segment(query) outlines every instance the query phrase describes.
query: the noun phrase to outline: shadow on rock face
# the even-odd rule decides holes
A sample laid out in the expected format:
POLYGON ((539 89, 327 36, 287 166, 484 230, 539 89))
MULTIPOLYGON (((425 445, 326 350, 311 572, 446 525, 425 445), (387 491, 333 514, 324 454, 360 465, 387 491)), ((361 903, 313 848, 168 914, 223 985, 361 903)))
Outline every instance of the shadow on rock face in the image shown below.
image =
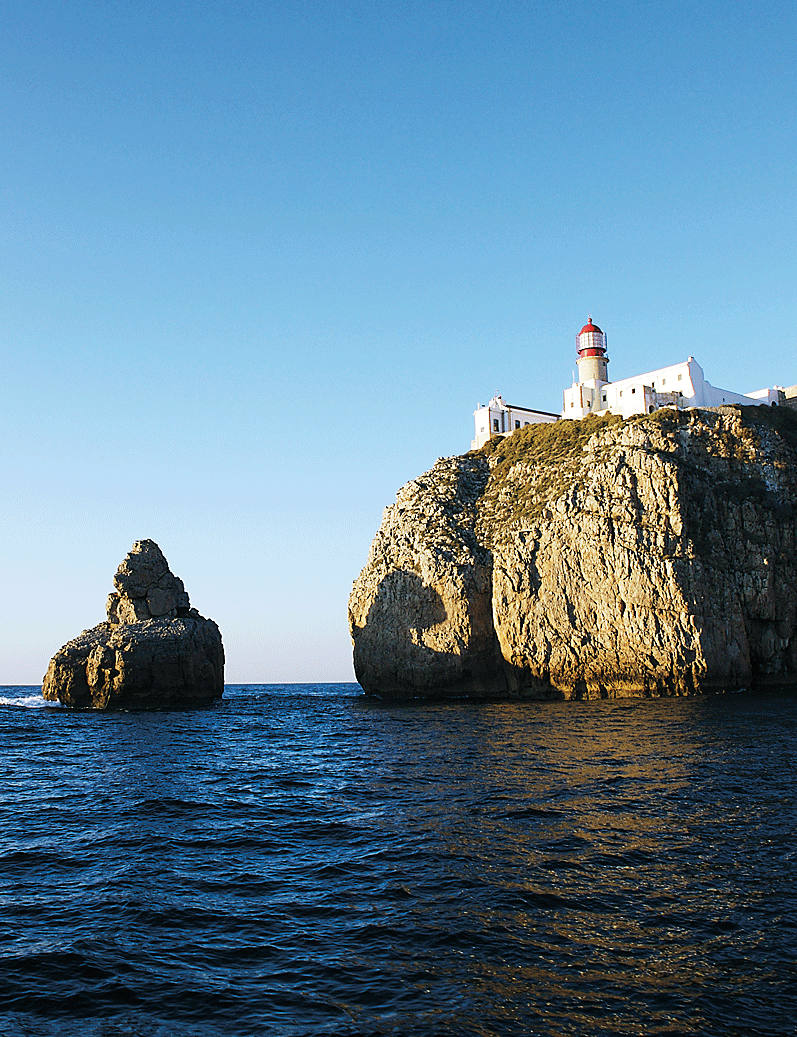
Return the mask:
POLYGON ((435 628, 444 624, 448 617, 441 597, 433 587, 426 585, 418 575, 409 571, 396 570, 383 577, 363 627, 353 627, 355 672, 360 683, 370 694, 399 695, 411 694, 411 687, 421 692, 442 682, 448 683, 456 672, 457 658, 453 652, 440 649, 432 635, 435 628))
MULTIPOLYGON (((492 682, 496 676, 490 651, 486 659, 470 650, 460 628, 463 617, 450 616, 440 593, 412 571, 394 570, 382 579, 363 626, 352 623, 355 674, 366 694, 394 698, 430 697, 493 691, 492 682)), ((488 595, 484 602, 478 601, 471 611, 487 613, 478 620, 491 626, 488 595)), ((471 615, 465 614, 464 620, 470 625, 471 615)), ((499 676, 501 688, 505 687, 503 677, 499 676)))

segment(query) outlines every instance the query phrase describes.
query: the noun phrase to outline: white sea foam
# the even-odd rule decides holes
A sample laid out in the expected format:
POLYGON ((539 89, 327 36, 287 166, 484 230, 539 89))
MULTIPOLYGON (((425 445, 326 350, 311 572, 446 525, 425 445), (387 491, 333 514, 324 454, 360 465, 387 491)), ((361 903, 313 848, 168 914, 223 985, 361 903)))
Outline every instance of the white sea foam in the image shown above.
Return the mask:
POLYGON ((45 700, 41 694, 32 694, 12 696, 4 695, 0 694, 0 706, 5 705, 32 708, 40 708, 53 706, 59 704, 45 700))

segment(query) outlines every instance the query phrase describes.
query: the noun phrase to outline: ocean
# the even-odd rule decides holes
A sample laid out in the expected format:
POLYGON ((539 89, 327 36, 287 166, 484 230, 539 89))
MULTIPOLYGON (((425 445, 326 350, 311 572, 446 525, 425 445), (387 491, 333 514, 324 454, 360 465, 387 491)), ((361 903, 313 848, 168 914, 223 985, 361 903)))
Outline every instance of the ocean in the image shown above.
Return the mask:
POLYGON ((0 687, 2 738, 0 1033, 5 1037, 162 1037, 178 1035, 424 1035, 785 1035, 797 1030, 797 858, 794 761, 797 748, 797 694, 587 702, 384 704, 363 698, 357 685, 228 685, 221 705, 204 711, 95 714, 45 704, 37 688, 0 687))

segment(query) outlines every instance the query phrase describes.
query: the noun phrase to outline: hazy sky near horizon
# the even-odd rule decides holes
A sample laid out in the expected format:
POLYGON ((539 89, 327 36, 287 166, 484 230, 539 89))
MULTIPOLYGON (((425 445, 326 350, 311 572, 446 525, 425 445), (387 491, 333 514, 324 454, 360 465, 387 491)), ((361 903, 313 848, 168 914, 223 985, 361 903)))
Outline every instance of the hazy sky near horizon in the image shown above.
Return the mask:
POLYGON ((557 412, 575 364, 574 337, 589 312, 608 335, 611 377, 620 378, 694 355, 711 383, 737 391, 795 383, 795 145, 797 9, 792 1, 460 2, 149 0, 3 0, 2 65, 2 462, 0 684, 37 684, 60 644, 101 620, 115 569, 136 538, 156 539, 199 610, 220 623, 230 683, 353 680, 345 604, 382 514, 400 486, 442 457, 469 450, 475 406, 499 390, 510 402, 557 412))

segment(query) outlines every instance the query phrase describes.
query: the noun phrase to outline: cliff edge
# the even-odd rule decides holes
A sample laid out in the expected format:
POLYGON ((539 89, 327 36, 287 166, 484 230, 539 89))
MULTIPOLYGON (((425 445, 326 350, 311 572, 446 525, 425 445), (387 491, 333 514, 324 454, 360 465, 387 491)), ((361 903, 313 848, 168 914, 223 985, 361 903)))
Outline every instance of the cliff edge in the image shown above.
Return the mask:
POLYGON ((785 409, 750 406, 679 412, 669 409, 623 421, 612 416, 529 426, 461 457, 442 459, 426 474, 403 487, 387 510, 348 603, 356 676, 367 694, 389 697, 452 696, 575 698, 669 695, 797 684, 797 415, 785 409))

